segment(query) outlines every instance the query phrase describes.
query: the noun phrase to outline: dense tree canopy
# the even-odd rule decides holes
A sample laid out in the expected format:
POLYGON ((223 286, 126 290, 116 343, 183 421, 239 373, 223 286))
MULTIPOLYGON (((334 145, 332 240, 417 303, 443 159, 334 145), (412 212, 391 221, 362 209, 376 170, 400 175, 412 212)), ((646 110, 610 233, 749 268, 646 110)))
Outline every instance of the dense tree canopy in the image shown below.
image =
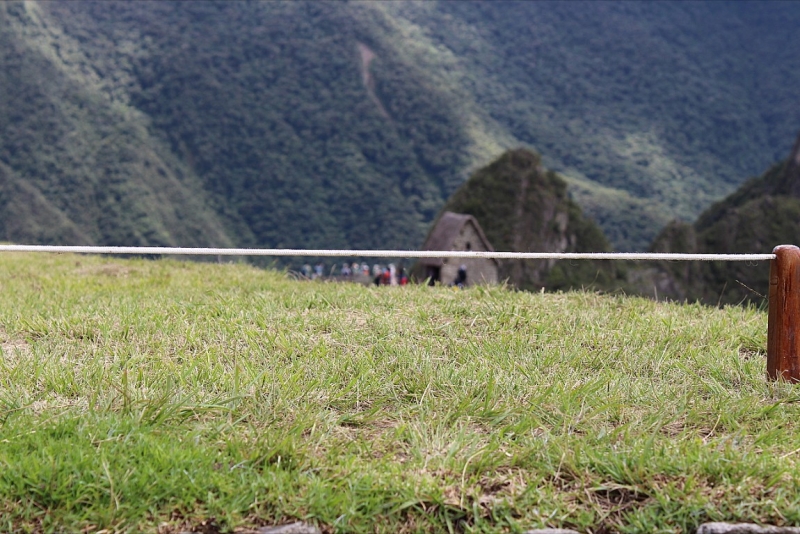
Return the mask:
POLYGON ((792 68, 792 52, 800 47, 796 30, 800 9, 795 3, 361 2, 196 2, 74 1, 0 4, 0 238, 21 242, 316 247, 418 247, 441 205, 471 174, 510 147, 527 146, 541 153, 545 164, 565 176, 573 198, 602 226, 615 249, 643 249, 669 219, 689 219, 785 153, 800 119, 796 91, 800 72, 792 68))

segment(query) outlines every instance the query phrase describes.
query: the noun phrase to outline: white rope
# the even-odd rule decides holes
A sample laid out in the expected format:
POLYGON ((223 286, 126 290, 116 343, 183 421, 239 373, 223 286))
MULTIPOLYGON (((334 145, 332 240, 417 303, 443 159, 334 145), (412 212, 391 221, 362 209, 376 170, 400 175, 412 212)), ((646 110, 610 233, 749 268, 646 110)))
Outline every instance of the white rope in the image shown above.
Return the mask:
POLYGON ((511 252, 459 251, 376 250, 356 250, 270 249, 224 248, 141 247, 89 246, 0 245, 0 252, 41 252, 64 253, 113 254, 168 255, 249 256, 268 256, 345 257, 352 258, 365 257, 388 258, 479 258, 502 259, 546 259, 569 260, 642 260, 685 261, 763 261, 775 259, 775 254, 695 254, 673 253, 555 253, 511 252))

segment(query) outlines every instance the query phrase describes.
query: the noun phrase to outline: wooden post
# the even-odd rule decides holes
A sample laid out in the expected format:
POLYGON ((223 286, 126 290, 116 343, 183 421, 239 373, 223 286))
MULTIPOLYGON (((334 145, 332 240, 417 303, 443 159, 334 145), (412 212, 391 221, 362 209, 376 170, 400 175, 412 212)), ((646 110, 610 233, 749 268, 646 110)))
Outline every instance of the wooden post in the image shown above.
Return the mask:
POLYGON ((800 381, 800 248, 790 245, 779 245, 773 251, 777 258, 771 260, 769 286, 768 344, 767 365, 767 374, 769 379, 776 380, 782 378, 788 381, 796 382, 800 381))

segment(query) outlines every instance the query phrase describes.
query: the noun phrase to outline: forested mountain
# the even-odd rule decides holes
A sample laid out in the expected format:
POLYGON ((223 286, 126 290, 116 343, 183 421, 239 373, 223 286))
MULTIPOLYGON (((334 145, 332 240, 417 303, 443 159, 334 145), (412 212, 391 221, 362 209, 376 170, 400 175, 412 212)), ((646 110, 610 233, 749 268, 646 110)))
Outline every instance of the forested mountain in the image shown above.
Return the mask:
MULTIPOLYGON (((659 252, 718 253, 770 253, 775 246, 783 244, 797 244, 800 237, 800 136, 787 160, 774 165, 759 177, 751 179, 735 192, 709 208, 692 224, 675 221, 668 225, 655 240, 652 249, 659 252)), ((676 299, 702 300, 709 303, 737 303, 744 300, 763 301, 768 294, 769 262, 748 263, 738 262, 676 262, 660 264, 646 272, 639 284, 644 293, 647 285, 656 286, 662 295, 676 299)))
POLYGON ((542 154, 544 164, 566 176, 574 199, 601 224, 615 249, 643 249, 669 219, 689 219, 785 153, 800 120, 800 70, 793 68, 793 51, 800 48, 800 4, 785 2, 600 2, 205 2, 0 2, 0 238, 19 242, 304 247, 418 247, 437 212, 468 175, 510 147, 529 146, 542 154))

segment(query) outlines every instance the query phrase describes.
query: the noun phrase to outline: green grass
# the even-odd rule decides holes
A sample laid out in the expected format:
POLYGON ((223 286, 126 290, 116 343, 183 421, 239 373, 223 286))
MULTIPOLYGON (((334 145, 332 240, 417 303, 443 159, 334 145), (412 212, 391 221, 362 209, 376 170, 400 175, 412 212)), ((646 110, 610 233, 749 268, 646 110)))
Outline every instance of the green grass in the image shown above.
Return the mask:
POLYGON ((565 526, 588 532, 686 532, 711 519, 800 524, 800 408, 798 387, 765 381, 766 313, 752 308, 687 306, 587 293, 551 294, 512 292, 501 287, 458 290, 425 287, 383 288, 295 281, 282 274, 243 266, 69 256, 8 254, 0 257, 0 531, 177 531, 188 528, 226 531, 299 518, 319 525, 325 532, 519 532, 535 526, 565 526))

